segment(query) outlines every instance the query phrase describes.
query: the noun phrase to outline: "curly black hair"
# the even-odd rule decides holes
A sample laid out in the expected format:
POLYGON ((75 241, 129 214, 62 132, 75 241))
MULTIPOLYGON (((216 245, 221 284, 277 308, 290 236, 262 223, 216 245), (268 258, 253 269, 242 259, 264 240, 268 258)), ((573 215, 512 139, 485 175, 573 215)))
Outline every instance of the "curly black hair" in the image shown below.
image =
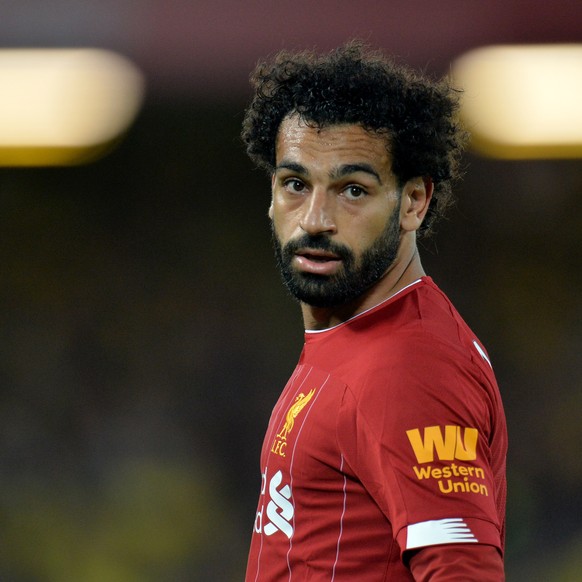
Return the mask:
POLYGON ((279 126, 286 116, 297 112, 304 121, 318 127, 349 123, 359 124, 367 130, 385 135, 392 160, 392 169, 400 186, 413 177, 430 177, 434 184, 434 195, 419 234, 428 235, 434 223, 452 202, 452 184, 459 176, 460 159, 467 137, 457 118, 459 93, 445 80, 433 81, 358 41, 352 41, 330 53, 321 55, 311 51, 278 53, 271 62, 260 62, 251 76, 255 92, 244 118, 242 136, 251 160, 271 173, 274 169, 276 142, 279 126))

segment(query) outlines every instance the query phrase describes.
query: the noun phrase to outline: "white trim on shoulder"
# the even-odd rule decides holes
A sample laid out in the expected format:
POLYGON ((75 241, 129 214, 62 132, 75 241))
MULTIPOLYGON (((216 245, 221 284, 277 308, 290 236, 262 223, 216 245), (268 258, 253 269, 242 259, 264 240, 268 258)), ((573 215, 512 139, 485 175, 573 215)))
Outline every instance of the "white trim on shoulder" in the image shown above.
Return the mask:
POLYGON ((477 340, 473 340, 473 344, 482 358, 486 361, 491 368, 492 368, 492 364, 490 360, 484 350, 479 344, 477 340))
POLYGON ((305 333, 310 334, 314 334, 323 333, 337 328, 348 323, 349 322, 364 315, 391 300, 395 297, 402 293, 406 290, 422 281, 422 279, 417 279, 417 280, 404 287, 395 293, 374 306, 367 309, 362 312, 355 315, 347 320, 329 328, 318 330, 305 330, 305 333))
POLYGON ((448 519, 433 520, 412 524, 407 527, 407 534, 406 549, 411 549, 442 544, 453 543, 476 543, 478 540, 462 518, 446 518, 448 519))

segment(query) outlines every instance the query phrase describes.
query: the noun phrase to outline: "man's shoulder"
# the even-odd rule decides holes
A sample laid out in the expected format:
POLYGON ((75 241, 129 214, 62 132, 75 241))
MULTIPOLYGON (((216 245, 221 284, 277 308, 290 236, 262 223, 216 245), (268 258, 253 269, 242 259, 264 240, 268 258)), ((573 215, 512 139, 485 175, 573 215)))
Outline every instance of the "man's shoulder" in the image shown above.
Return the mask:
POLYGON ((480 368, 483 362, 490 368, 488 356, 480 341, 445 294, 428 278, 424 278, 422 283, 401 297, 399 301, 387 305, 374 314, 375 322, 369 327, 370 335, 359 355, 369 363, 369 370, 385 370, 387 373, 409 375, 419 368, 437 372, 453 371, 468 367, 474 370, 475 365, 480 368))
POLYGON ((400 296, 395 297, 395 301, 388 301, 373 313, 369 325, 370 334, 390 343, 400 345, 412 342, 424 342, 433 343, 439 339, 444 342, 458 343, 461 336, 473 334, 470 329, 447 296, 429 277, 424 277, 419 283, 400 296))

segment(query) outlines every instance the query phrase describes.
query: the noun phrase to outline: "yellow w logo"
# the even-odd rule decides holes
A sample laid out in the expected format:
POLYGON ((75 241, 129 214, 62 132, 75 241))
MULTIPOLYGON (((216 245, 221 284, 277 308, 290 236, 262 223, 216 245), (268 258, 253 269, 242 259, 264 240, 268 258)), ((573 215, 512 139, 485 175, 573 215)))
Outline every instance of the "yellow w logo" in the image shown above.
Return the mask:
POLYGON ((469 461, 477 459, 476 450, 478 435, 478 430, 473 428, 463 428, 453 425, 445 425, 444 430, 444 435, 441 427, 437 426, 424 427, 424 438, 422 438, 419 429, 408 430, 406 433, 419 463, 433 462, 435 450, 439 460, 446 461, 458 460, 469 461))

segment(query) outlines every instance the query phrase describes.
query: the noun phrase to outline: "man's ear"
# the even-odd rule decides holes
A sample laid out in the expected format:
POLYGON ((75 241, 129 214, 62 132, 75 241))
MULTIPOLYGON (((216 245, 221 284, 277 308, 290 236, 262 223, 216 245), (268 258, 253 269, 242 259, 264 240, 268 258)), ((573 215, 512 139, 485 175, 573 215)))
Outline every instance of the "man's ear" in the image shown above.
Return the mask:
POLYGON ((433 195, 434 187, 432 179, 418 177, 407 181, 402 190, 400 215, 401 227, 404 231, 417 231, 420 227, 427 213, 433 195))

